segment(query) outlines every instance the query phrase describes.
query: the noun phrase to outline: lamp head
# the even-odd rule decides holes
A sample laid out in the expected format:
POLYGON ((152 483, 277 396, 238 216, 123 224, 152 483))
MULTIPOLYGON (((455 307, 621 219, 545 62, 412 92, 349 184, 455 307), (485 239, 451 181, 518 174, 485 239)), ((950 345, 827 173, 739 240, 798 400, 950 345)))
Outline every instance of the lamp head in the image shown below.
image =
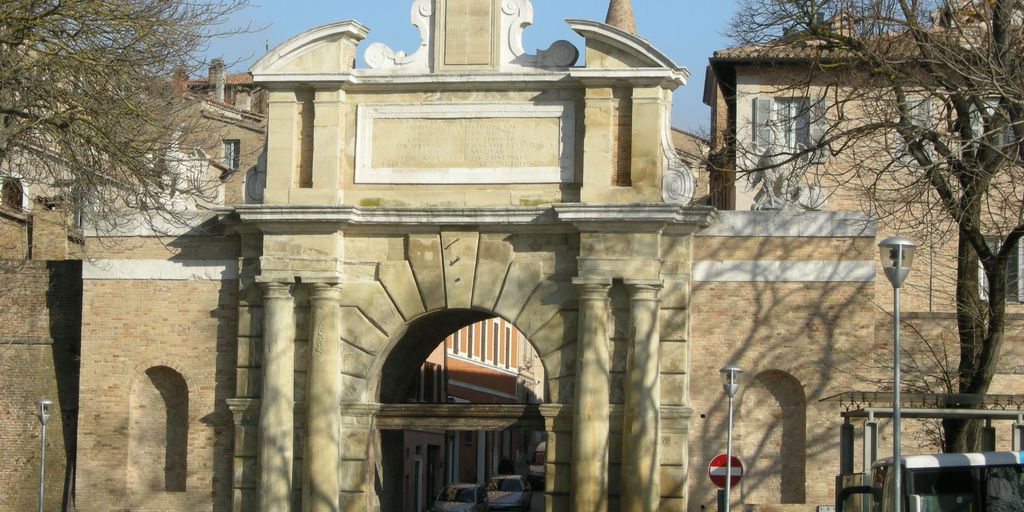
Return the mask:
POLYGON ((734 397, 739 387, 739 378, 743 371, 737 366, 730 364, 720 368, 720 374, 722 379, 723 389, 730 398, 734 397))
POLYGON ((50 416, 50 408, 53 403, 51 400, 45 399, 41 399, 36 402, 38 409, 37 417, 42 425, 46 425, 48 420, 50 416))
POLYGON ((882 240, 879 244, 879 249, 882 268, 887 278, 894 288, 900 288, 908 275, 911 268, 916 246, 910 239, 900 236, 894 236, 882 240))

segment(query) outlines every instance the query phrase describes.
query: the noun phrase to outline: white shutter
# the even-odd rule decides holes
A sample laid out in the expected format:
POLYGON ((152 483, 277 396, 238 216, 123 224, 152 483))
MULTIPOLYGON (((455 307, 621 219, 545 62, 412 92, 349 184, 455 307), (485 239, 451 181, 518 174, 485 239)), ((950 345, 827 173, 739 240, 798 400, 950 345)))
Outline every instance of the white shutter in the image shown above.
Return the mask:
MULTIPOLYGON (((989 295, 990 285, 987 276, 981 263, 979 256, 978 267, 979 284, 981 285, 980 294, 982 300, 989 300, 989 295)), ((986 242, 990 249, 994 251, 999 249, 1000 241, 998 238, 986 238, 986 242)))
POLYGON ((1017 247, 1018 256, 1017 263, 1017 281, 1018 285, 1017 289, 1018 295, 1018 303, 1024 303, 1024 243, 1018 240, 1017 247))
POLYGON ((772 102, 771 98, 762 98, 758 97, 753 99, 753 110, 752 115, 753 127, 753 142, 758 151, 767 151, 773 143, 772 138, 771 121, 772 102))
MULTIPOLYGON (((915 94, 908 94, 905 101, 908 114, 908 120, 913 126, 927 130, 932 130, 934 127, 931 115, 931 104, 930 99, 926 96, 915 94)), ((906 148, 903 160, 908 165, 918 165, 917 161, 910 152, 908 147, 906 148)), ((925 149, 930 158, 932 155, 932 147, 926 144, 925 149)))
POLYGON ((819 164, 824 163, 829 159, 829 149, 826 147, 818 147, 823 141, 829 128, 829 123, 827 115, 828 106, 824 97, 812 97, 810 108, 810 129, 809 138, 810 144, 818 148, 810 156, 810 162, 819 164))

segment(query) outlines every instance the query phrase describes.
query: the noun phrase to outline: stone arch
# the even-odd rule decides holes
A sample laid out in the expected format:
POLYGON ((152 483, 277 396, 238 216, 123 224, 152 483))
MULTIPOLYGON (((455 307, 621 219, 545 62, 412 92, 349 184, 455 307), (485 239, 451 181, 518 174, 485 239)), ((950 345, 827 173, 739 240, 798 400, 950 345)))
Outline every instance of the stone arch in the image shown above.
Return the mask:
POLYGON ((179 372, 166 366, 153 366, 145 370, 132 387, 130 404, 128 457, 129 487, 132 491, 145 492, 183 492, 187 491, 189 415, 189 385, 179 372))
POLYGON ((743 482, 744 502, 750 504, 801 504, 806 502, 806 395, 802 384, 794 375, 781 370, 773 369, 760 372, 751 380, 741 398, 741 408, 739 419, 742 430, 741 453, 747 467, 743 482))
POLYGON ((514 248, 510 235, 464 232, 408 235, 406 259, 378 263, 374 281, 342 282, 341 338, 349 348, 343 351, 343 400, 354 402, 388 402, 394 378, 408 378, 413 367, 417 367, 445 336, 460 328, 491 317, 501 317, 519 330, 540 356, 548 385, 547 401, 567 404, 572 402, 572 381, 576 331, 575 291, 569 276, 550 272, 559 254, 534 252, 529 256, 520 256, 514 248))

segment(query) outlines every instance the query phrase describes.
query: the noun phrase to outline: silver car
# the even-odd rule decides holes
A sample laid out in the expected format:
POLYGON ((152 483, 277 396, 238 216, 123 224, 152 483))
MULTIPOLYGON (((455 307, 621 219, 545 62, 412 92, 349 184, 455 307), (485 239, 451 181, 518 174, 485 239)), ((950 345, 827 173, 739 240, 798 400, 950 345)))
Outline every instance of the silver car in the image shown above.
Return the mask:
POLYGON ((482 485, 463 483, 447 485, 436 498, 432 511, 437 512, 489 512, 489 508, 486 489, 482 485))
POLYGON ((488 485, 487 491, 489 504, 492 511, 505 510, 525 511, 530 510, 532 497, 532 488, 527 479, 519 475, 499 475, 491 478, 488 485))

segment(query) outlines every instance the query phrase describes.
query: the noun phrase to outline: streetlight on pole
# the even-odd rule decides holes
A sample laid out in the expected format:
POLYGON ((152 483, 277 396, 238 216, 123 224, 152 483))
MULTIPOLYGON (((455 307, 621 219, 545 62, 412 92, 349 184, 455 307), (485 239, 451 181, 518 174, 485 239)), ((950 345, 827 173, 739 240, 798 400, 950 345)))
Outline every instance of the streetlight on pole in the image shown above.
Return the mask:
POLYGON ((38 512, 42 512, 43 510, 45 483, 45 468, 46 426, 50 416, 49 410, 53 403, 50 399, 42 399, 36 402, 38 409, 37 417, 41 423, 40 460, 38 502, 38 512))
POLYGON ((902 503, 901 496, 901 450, 900 427, 901 416, 900 379, 900 288, 908 275, 912 264, 916 245, 910 240, 902 236, 888 237, 879 243, 879 247, 882 267, 886 276, 893 288, 894 316, 893 325, 894 350, 893 363, 894 367, 893 404, 893 512, 900 512, 902 503))
POLYGON ((739 387, 739 376, 744 371, 737 366, 729 364, 720 369, 720 373, 722 378, 723 387, 728 397, 727 451, 726 456, 725 497, 724 504, 724 512, 730 512, 731 494, 732 466, 733 413, 733 401, 739 387))

